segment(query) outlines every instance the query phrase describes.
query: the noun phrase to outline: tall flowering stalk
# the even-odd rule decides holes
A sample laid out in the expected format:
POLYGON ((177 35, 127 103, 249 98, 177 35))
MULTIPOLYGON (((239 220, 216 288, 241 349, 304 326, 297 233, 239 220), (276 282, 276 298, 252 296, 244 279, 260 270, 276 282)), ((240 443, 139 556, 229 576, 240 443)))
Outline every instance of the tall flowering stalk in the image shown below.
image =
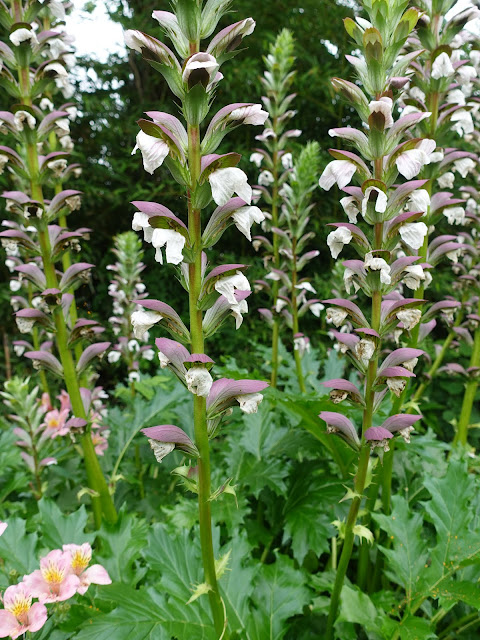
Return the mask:
POLYGON ((326 638, 332 640, 341 591, 352 553, 355 535, 374 541, 371 531, 356 523, 365 489, 371 481, 370 468, 371 451, 377 451, 381 457, 395 434, 408 441, 414 424, 421 416, 394 414, 375 427, 375 416, 386 409, 389 391, 396 395, 401 393, 423 351, 410 348, 398 348, 382 359, 385 337, 395 328, 410 333, 420 320, 422 299, 400 297, 393 292, 399 283, 412 284, 412 267, 421 259, 416 254, 393 259, 399 241, 413 253, 405 238, 425 234, 425 224, 416 222, 422 213, 403 210, 409 196, 420 184, 414 178, 429 159, 435 148, 434 140, 414 138, 405 141, 406 132, 419 121, 428 117, 429 113, 420 113, 394 120, 394 105, 408 80, 405 73, 411 61, 419 55, 418 51, 399 58, 400 52, 419 17, 419 11, 403 0, 384 2, 365 0, 363 6, 370 19, 345 20, 346 29, 362 52, 362 57, 349 56, 363 87, 335 77, 332 84, 354 106, 364 125, 363 131, 348 127, 330 130, 330 135, 344 140, 353 145, 358 153, 333 149, 329 151, 335 159, 325 169, 320 179, 320 186, 328 191, 335 183, 347 193, 340 201, 350 222, 335 222, 327 240, 332 256, 337 259, 345 245, 352 245, 362 259, 344 261, 344 282, 348 293, 353 288, 359 294, 358 303, 338 298, 328 300, 327 321, 344 330, 333 332, 363 379, 363 390, 344 378, 325 383, 335 404, 347 401, 363 411, 360 434, 352 421, 341 413, 325 411, 320 414, 327 426, 327 431, 339 435, 359 454, 353 489, 345 496, 352 501, 346 521, 337 523, 343 543, 329 610, 326 638), (354 176, 361 186, 347 186, 354 176), (399 174, 409 180, 398 186, 399 174), (363 219, 362 228, 356 223, 359 216, 363 219))
POLYGON ((43 53, 47 51, 50 39, 62 37, 59 33, 51 30, 43 31, 38 13, 42 9, 41 5, 25 6, 18 0, 13 0, 10 8, 0 7, 2 22, 9 30, 8 42, 2 42, 1 53, 4 64, 1 73, 1 83, 7 93, 16 99, 11 112, 1 111, 2 132, 9 133, 15 141, 16 149, 2 145, 1 151, 12 174, 23 189, 3 193, 8 211, 18 216, 21 225, 0 234, 4 242, 22 245, 34 259, 17 268, 44 300, 42 309, 25 307, 16 313, 17 324, 23 333, 29 333, 37 322, 55 335, 55 347, 59 358, 47 348, 25 352, 36 368, 44 368, 64 380, 70 400, 77 434, 84 454, 84 461, 96 525, 100 525, 103 515, 111 522, 116 520, 116 510, 97 457, 92 439, 88 400, 80 385, 80 378, 94 359, 104 353, 110 343, 98 343, 87 346, 77 360, 72 353, 76 343, 95 336, 102 329, 95 321, 81 319, 72 324, 70 314, 73 298, 71 291, 82 283, 93 265, 81 262, 72 265, 63 273, 59 274, 58 265, 65 250, 85 234, 83 229, 70 233, 55 223, 60 215, 76 210, 80 202, 80 193, 74 190, 63 190, 48 200, 45 194, 54 189, 52 185, 60 174, 68 173, 68 153, 55 151, 42 156, 41 146, 49 137, 50 132, 67 127, 68 112, 55 110, 45 115, 37 104, 51 85, 67 75, 61 53, 55 62, 43 61, 43 53), (26 223, 37 231, 31 236, 27 235, 20 227, 26 223))
POLYGON ((250 285, 244 274, 245 264, 220 265, 210 270, 206 251, 218 241, 226 228, 233 224, 249 239, 252 223, 264 218, 259 209, 251 205, 252 190, 243 171, 237 167, 241 155, 234 153, 219 155, 214 152, 228 132, 242 124, 263 125, 268 115, 259 105, 248 103, 231 104, 219 110, 206 128, 203 124, 213 102, 216 87, 223 77, 219 67, 235 54, 244 37, 252 33, 256 23, 250 18, 241 20, 218 32, 203 50, 200 41, 211 36, 223 14, 230 8, 231 1, 177 0, 173 6, 174 12, 154 11, 153 16, 172 41, 176 54, 158 39, 139 31, 125 31, 125 41, 130 48, 139 52, 164 78, 181 105, 186 126, 173 115, 156 111, 147 113, 151 120, 141 119, 135 151, 140 150, 145 170, 151 174, 165 162, 175 179, 185 190, 188 207, 186 223, 163 205, 151 202, 133 202, 137 209, 132 224, 133 230, 143 230, 145 240, 153 245, 157 262, 176 265, 182 284, 188 293, 189 327, 184 324, 176 311, 164 302, 149 299, 137 300, 141 307, 131 315, 135 335, 140 339, 153 325, 160 324, 176 339, 160 338, 156 341, 161 366, 170 368, 193 395, 193 437, 175 425, 161 425, 144 429, 158 461, 176 448, 195 461, 195 466, 183 466, 176 472, 188 479, 188 487, 198 493, 200 536, 205 582, 196 593, 208 593, 216 634, 223 638, 227 623, 218 580, 212 541, 211 502, 225 487, 212 491, 211 482, 210 440, 218 432, 223 418, 237 405, 246 413, 254 412, 262 398, 260 392, 268 384, 253 380, 212 379, 211 372, 214 362, 205 352, 205 343, 231 314, 238 328, 246 311, 250 285), (218 206, 209 217, 205 211, 212 201, 218 206))
MULTIPOLYGON (((311 260, 320 254, 317 250, 305 251, 306 246, 315 234, 308 230, 309 215, 314 205, 311 201, 312 193, 318 185, 319 155, 318 143, 312 142, 303 148, 295 161, 292 170, 288 172, 279 194, 282 200, 281 211, 278 217, 278 226, 272 227, 272 234, 277 240, 280 263, 278 267, 274 268, 264 277, 276 284, 275 311, 277 315, 275 321, 271 311, 267 309, 259 309, 269 321, 279 324, 282 317, 292 333, 291 343, 293 348, 298 382, 301 391, 305 392, 306 388, 302 362, 303 355, 310 349, 310 340, 300 330, 300 319, 309 309, 318 317, 323 306, 317 299, 307 299, 307 293, 317 293, 308 278, 300 276, 302 270, 311 260)), ((271 248, 271 244, 264 236, 256 236, 253 241, 271 248)), ((258 281, 257 286, 264 288, 268 286, 264 281, 258 281)))
MULTIPOLYGON (((148 297, 145 284, 141 280, 140 276, 145 267, 142 261, 143 253, 141 240, 132 230, 118 235, 114 239, 115 248, 112 250, 117 258, 115 264, 108 265, 107 269, 112 272, 112 279, 109 284, 108 291, 113 300, 113 315, 108 319, 117 338, 117 342, 109 352, 107 357, 110 364, 122 360, 127 364, 128 372, 128 379, 131 384, 140 379, 140 359, 152 361, 156 353, 146 344, 140 345, 133 333, 133 328, 131 322, 131 316, 136 307, 132 301, 136 298, 140 299, 148 297)), ((143 341, 148 341, 148 331, 143 336, 143 341)))
MULTIPOLYGON (((427 111, 431 113, 430 117, 419 121, 412 130, 412 134, 418 137, 429 136, 437 142, 437 148, 430 158, 430 162, 422 168, 421 175, 426 182, 410 195, 410 205, 423 212, 421 220, 427 225, 427 231, 418 252, 428 269, 436 267, 440 261, 446 258, 456 264, 463 253, 471 251, 458 234, 458 227, 469 223, 463 201, 445 189, 454 189, 456 173, 462 183, 473 170, 478 159, 476 155, 464 149, 464 138, 470 136, 474 129, 473 119, 470 111, 475 105, 471 98, 477 71, 469 62, 468 53, 464 52, 465 42, 469 40, 469 33, 464 27, 478 16, 478 9, 470 7, 448 20, 444 18, 455 3, 454 0, 441 0, 435 3, 419 2, 423 13, 416 34, 409 39, 408 46, 415 51, 420 46, 425 50, 416 58, 413 68, 415 72, 402 99, 402 117, 427 111)), ((457 311, 457 327, 462 321, 461 302, 447 300, 424 309, 424 316, 412 333, 410 346, 417 346, 435 327, 435 317, 441 313, 453 323, 453 313, 457 311)), ((414 297, 423 298, 426 288, 432 280, 432 275, 427 271, 420 278, 419 284, 414 297)), ((396 403, 398 410, 406 397, 407 387, 396 403)), ((433 373, 438 369, 442 360, 438 360, 434 366, 433 373)), ((416 401, 421 397, 416 394, 416 401)))
MULTIPOLYGON (((289 144, 290 139, 300 136, 301 132, 296 129, 288 129, 289 122, 296 112, 290 108, 296 95, 290 92, 295 75, 294 66, 294 42, 292 34, 288 29, 283 29, 270 47, 269 54, 264 58, 266 69, 261 81, 267 95, 262 98, 268 117, 264 131, 255 138, 262 143, 264 148, 255 149, 249 159, 261 170, 254 196, 262 198, 270 207, 269 221, 268 225, 272 233, 272 242, 265 243, 268 253, 265 260, 274 269, 281 269, 280 235, 272 230, 278 228, 282 202, 281 189, 293 165, 289 144)), ((271 287, 272 307, 267 314, 272 326, 272 362, 271 385, 276 388, 278 379, 280 319, 277 303, 280 282, 274 279, 271 287)))

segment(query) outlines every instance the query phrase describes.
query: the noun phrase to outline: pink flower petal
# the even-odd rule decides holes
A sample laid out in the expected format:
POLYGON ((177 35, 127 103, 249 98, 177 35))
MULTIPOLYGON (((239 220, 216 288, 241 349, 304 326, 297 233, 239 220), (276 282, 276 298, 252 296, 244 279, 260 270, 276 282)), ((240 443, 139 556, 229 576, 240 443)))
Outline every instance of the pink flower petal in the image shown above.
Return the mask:
POLYGON ((3 638, 11 635, 18 628, 18 624, 17 620, 13 614, 5 610, 0 610, 0 637, 3 638))
POLYGON ((45 623, 47 619, 47 611, 46 607, 42 604, 37 602, 32 605, 28 614, 28 630, 32 632, 38 631, 45 623))
POLYGON ((81 577, 82 583, 84 583, 85 579, 88 580, 88 583, 103 585, 107 585, 113 583, 108 573, 104 567, 99 564, 95 564, 88 568, 84 571, 81 577))

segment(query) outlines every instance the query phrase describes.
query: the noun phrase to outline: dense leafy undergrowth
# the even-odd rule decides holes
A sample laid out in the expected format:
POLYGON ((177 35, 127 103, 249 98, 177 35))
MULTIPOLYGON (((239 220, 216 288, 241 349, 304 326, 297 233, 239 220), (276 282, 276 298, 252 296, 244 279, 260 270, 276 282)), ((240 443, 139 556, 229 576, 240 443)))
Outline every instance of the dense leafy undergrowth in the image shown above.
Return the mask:
MULTIPOLYGON (((191 395, 171 376, 162 372, 137 384, 134 397, 128 387, 118 387, 116 405, 109 413, 110 438, 104 468, 113 470, 110 481, 121 509, 117 525, 105 525, 95 533, 84 506, 78 455, 65 450, 62 465, 49 466, 40 501, 35 501, 15 439, 5 422, 0 445, 2 517, 8 513, 8 527, 0 539, 1 589, 15 583, 38 566, 39 558, 64 544, 92 543, 95 560, 106 568, 113 582, 108 586, 91 586, 85 595, 50 605, 48 623, 34 636, 39 639, 124 640, 216 639, 201 585, 203 579, 198 531, 196 498, 182 474, 183 459, 177 451, 158 466, 139 429, 156 423, 160 415, 188 430, 185 418, 191 395), (184 484, 184 491, 174 490, 177 484, 184 484)), ((334 525, 345 518, 350 500, 345 486, 354 470, 351 452, 341 441, 327 436, 316 417, 319 411, 332 408, 327 395, 319 396, 318 366, 312 353, 305 369, 317 391, 300 399, 293 386, 288 393, 268 392, 256 415, 233 413, 213 451, 213 485, 219 495, 212 503, 215 557, 232 638, 247 640, 320 638, 324 628, 342 531, 334 525)), ((480 554, 479 479, 468 467, 468 459, 448 456, 447 446, 427 431, 408 445, 398 445, 395 463, 397 483, 390 516, 373 512, 372 520, 359 526, 351 578, 356 574, 359 544, 367 544, 371 531, 379 543, 371 547, 372 571, 363 590, 348 581, 343 590, 336 630, 341 639, 398 637, 404 639, 455 638, 459 620, 474 621, 480 602, 478 583, 480 554)), ((332 352, 323 369, 326 377, 341 373, 342 363, 332 352)), ((232 359, 224 366, 223 374, 243 375, 232 359)), ((282 375, 293 374, 293 361, 285 356, 282 375)), ((371 487, 375 485, 378 469, 373 471, 371 487)), ((474 630, 461 637, 476 638, 474 630)))

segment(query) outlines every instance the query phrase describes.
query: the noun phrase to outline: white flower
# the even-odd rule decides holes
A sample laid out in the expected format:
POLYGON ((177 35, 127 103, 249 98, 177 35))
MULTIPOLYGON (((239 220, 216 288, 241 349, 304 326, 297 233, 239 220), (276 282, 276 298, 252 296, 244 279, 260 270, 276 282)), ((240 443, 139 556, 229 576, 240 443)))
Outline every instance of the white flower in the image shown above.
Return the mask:
POLYGON ((210 183, 212 191, 212 197, 216 204, 222 206, 228 202, 235 193, 248 204, 251 204, 252 194, 252 189, 248 183, 247 175, 240 169, 236 167, 228 167, 215 170, 209 175, 208 179, 210 183))
POLYGON ((167 367, 170 362, 170 361, 166 355, 160 351, 158 353, 158 358, 160 363, 160 367, 163 369, 167 367))
POLYGON ((119 351, 111 350, 107 355, 107 359, 109 363, 115 363, 119 361, 121 357, 121 353, 119 351))
POLYGON ((74 148, 74 144, 72 139, 70 135, 66 135, 61 137, 58 139, 63 150, 70 153, 74 148))
POLYGON ((349 184, 356 170, 356 166, 347 160, 334 160, 327 165, 322 174, 319 180, 319 186, 327 191, 336 183, 341 189, 349 184))
POLYGON ((406 386, 406 382, 405 379, 396 377, 387 377, 386 380, 387 387, 399 398, 406 386))
POLYGON ((292 153, 284 153, 281 157, 281 161, 282 165, 285 170, 292 169, 293 167, 292 153))
POLYGON ((233 213, 232 217, 238 230, 251 242, 251 227, 254 222, 258 224, 265 220, 265 215, 257 206, 245 206, 240 208, 233 213))
POLYGON ((406 286, 412 290, 418 289, 425 280, 425 273, 421 265, 413 265, 405 268, 404 271, 405 274, 402 281, 406 286))
POLYGON ((310 351, 310 343, 309 339, 302 335, 294 337, 294 350, 298 351, 301 359, 305 353, 310 351))
POLYGON ((458 225, 464 224, 465 220, 465 210, 461 207, 448 207, 443 210, 443 214, 447 219, 449 224, 453 224, 458 225))
POLYGON ((357 357, 363 364, 366 367, 373 356, 375 350, 375 342, 370 339, 366 338, 362 338, 359 342, 356 343, 354 350, 357 357))
POLYGON ((20 333, 24 334, 29 333, 31 332, 35 323, 35 320, 28 318, 21 317, 17 316, 15 319, 18 328, 20 332, 20 333))
POLYGON ((236 330, 239 329, 243 321, 243 314, 248 313, 248 304, 246 298, 234 304, 231 304, 230 307, 232 314, 236 321, 236 330))
POLYGON ((435 163, 443 161, 444 157, 444 153, 443 150, 435 150, 430 156, 430 163, 435 163))
POLYGON ((14 31, 9 35, 9 39, 15 46, 19 46, 23 42, 29 40, 31 45, 34 44, 39 44, 35 33, 33 30, 25 28, 19 28, 14 31))
POLYGON ((261 186, 268 186, 274 182, 274 178, 273 174, 269 171, 265 170, 260 173, 260 174, 258 178, 258 184, 261 186))
POLYGON ((280 281, 281 278, 279 274, 273 271, 271 272, 269 272, 265 277, 265 279, 269 279, 273 281, 280 281))
POLYGON ((396 312, 396 316, 399 321, 403 323, 405 329, 410 330, 417 325, 420 320, 422 315, 421 310, 417 309, 407 309, 396 312))
POLYGON ((228 121, 235 121, 242 120, 241 124, 250 125, 263 125, 269 116, 268 112, 263 110, 260 104, 256 104, 248 106, 240 107, 232 111, 228 117, 228 121))
POLYGON ((458 171, 462 178, 466 178, 469 173, 472 172, 476 165, 473 159, 469 158, 462 158, 454 161, 454 170, 458 171))
POLYGON ((422 222, 417 222, 415 223, 406 223, 400 227, 399 232, 402 239, 410 248, 417 250, 423 246, 424 240, 428 233, 428 228, 426 224, 422 222))
POLYGON ((385 123, 384 128, 390 128, 393 124, 393 119, 392 114, 393 102, 391 98, 387 97, 382 97, 378 100, 370 101, 369 106, 370 114, 377 113, 381 113, 384 117, 385 123))
POLYGON ((50 111, 53 111, 54 107, 53 103, 47 98, 42 98, 42 99, 39 104, 41 110, 46 111, 46 110, 50 111))
POLYGON ((163 258, 161 248, 166 246, 166 251, 165 249, 167 263, 178 265, 183 259, 183 255, 182 251, 186 241, 185 237, 176 231, 169 229, 154 228, 151 242, 156 251, 155 256, 155 260, 161 264, 163 264, 163 258))
POLYGON ((349 244, 353 238, 352 233, 349 228, 343 227, 339 227, 327 235, 327 244, 330 249, 332 257, 336 259, 341 252, 345 244, 349 244))
POLYGON ((193 366, 185 373, 185 378, 188 390, 195 395, 203 397, 207 397, 213 384, 213 380, 208 370, 202 366, 193 366))
POLYGON ((134 155, 138 149, 141 151, 144 169, 152 175, 156 169, 162 165, 169 152, 168 145, 163 140, 148 135, 141 130, 136 137, 136 144, 130 155, 134 155))
POLYGON ((146 213, 140 212, 135 212, 132 222, 132 230, 137 231, 144 230, 144 239, 147 243, 152 241, 153 233, 154 229, 149 225, 149 217, 146 213))
POLYGON ((452 128, 458 135, 463 136, 467 134, 473 133, 474 129, 473 119, 471 113, 463 109, 459 109, 453 113, 450 119, 453 124, 452 128))
POLYGON ((417 189, 412 192, 409 197, 407 202, 408 210, 414 212, 422 212, 425 214, 427 213, 431 203, 429 192, 425 189, 417 189))
POLYGON ((348 316, 348 312, 343 309, 339 307, 328 307, 326 315, 327 323, 332 324, 337 327, 340 327, 348 316))
POLYGON ((425 94, 419 87, 413 86, 409 91, 410 97, 419 101, 423 103, 425 102, 426 95, 425 94))
POLYGON ((18 292, 21 288, 21 284, 20 280, 15 279, 11 279, 9 282, 9 287, 12 292, 18 292))
POLYGON ((367 208, 370 198, 371 194, 377 193, 375 201, 375 211, 379 213, 384 213, 386 209, 388 201, 387 195, 381 190, 376 187, 368 187, 365 192, 364 197, 362 201, 362 215, 364 218, 367 212, 367 208))
POLYGON ((131 382, 139 381, 140 379, 140 373, 137 371, 130 371, 128 374, 128 381, 131 382))
POLYGON ((303 282, 296 285, 295 284, 295 288, 300 290, 304 290, 314 294, 316 293, 316 289, 312 286, 310 282, 306 281, 303 282))
POLYGON ((139 344, 136 339, 132 339, 128 341, 127 346, 129 352, 138 352, 140 347, 139 348, 139 344))
POLYGON ((476 69, 472 66, 468 65, 462 65, 457 70, 457 80, 460 85, 466 85, 470 83, 472 79, 477 77, 477 73, 476 69))
POLYGON ((149 361, 153 361, 155 354, 154 350, 152 349, 146 349, 141 352, 141 357, 146 360, 149 361))
POLYGON ((350 223, 356 224, 358 215, 360 211, 357 205, 357 202, 354 196, 346 196, 341 199, 340 203, 344 210, 347 216, 350 223))
POLYGON ((321 311, 325 308, 323 304, 321 303, 312 303, 309 308, 315 317, 319 318, 321 314, 321 311))
POLYGON ((446 253, 446 257, 452 261, 453 263, 457 263, 458 261, 459 256, 462 255, 462 250, 460 247, 457 249, 455 249, 446 253))
POLYGON ((432 139, 425 139, 420 142, 416 148, 405 151, 398 156, 396 160, 396 165, 399 172, 408 180, 410 180, 418 174, 424 166, 430 163, 430 157, 435 148, 436 144, 432 139))
POLYGON ((260 167, 262 163, 264 158, 263 154, 256 152, 255 152, 250 155, 250 161, 258 167, 260 167))
POLYGON ((448 92, 446 99, 447 104, 453 104, 461 106, 466 106, 466 99, 464 94, 461 89, 455 89, 448 92))
POLYGON ((24 124, 25 122, 32 131, 35 128, 36 120, 34 116, 24 110, 17 110, 14 116, 14 125, 16 130, 20 132, 24 130, 24 124))
POLYGON ((147 331, 158 322, 162 320, 163 316, 159 313, 148 309, 140 309, 131 313, 131 320, 134 336, 138 339, 142 339, 146 331, 147 331))
POLYGON ((217 292, 226 298, 230 305, 237 305, 237 301, 234 295, 234 290, 250 291, 251 289, 249 281, 241 271, 237 271, 235 275, 225 277, 220 279, 216 282, 214 287, 217 292))
POLYGON ((352 284, 355 292, 356 292, 360 289, 360 285, 355 279, 356 273, 350 268, 346 267, 343 275, 344 285, 347 293, 350 294, 352 284))
POLYGON ((440 188, 453 188, 454 184, 455 176, 453 172, 446 172, 446 173, 440 176, 437 180, 438 184, 439 184, 440 188))
POLYGON ((257 412, 259 404, 263 401, 263 395, 259 393, 251 393, 249 394, 244 394, 235 398, 239 404, 240 408, 244 413, 248 414, 252 414, 257 412))
POLYGON ((157 462, 161 463, 164 458, 175 449, 175 443, 164 443, 151 439, 148 440, 148 441, 152 449, 157 462))
POLYGON ((51 170, 55 177, 60 177, 65 169, 67 168, 68 164, 66 159, 61 158, 51 161, 47 163, 47 167, 51 170))
POLYGON ((25 351, 26 347, 23 345, 15 345, 14 344, 13 349, 15 353, 18 357, 21 357, 25 351))
POLYGON ((365 255, 365 260, 364 264, 366 269, 370 269, 376 271, 380 271, 380 282, 384 284, 390 284, 391 280, 390 273, 391 269, 387 262, 383 258, 373 257, 372 251, 365 255))
POLYGON ((447 78, 455 73, 455 70, 452 64, 449 56, 446 52, 442 52, 441 54, 436 57, 434 61, 432 66, 431 77, 435 79, 439 79, 443 77, 447 78))
POLYGON ((187 83, 192 73, 195 72, 200 73, 206 77, 203 83, 208 89, 213 81, 215 80, 219 66, 214 56, 204 52, 198 52, 190 57, 187 62, 183 71, 182 76, 183 81, 187 83))

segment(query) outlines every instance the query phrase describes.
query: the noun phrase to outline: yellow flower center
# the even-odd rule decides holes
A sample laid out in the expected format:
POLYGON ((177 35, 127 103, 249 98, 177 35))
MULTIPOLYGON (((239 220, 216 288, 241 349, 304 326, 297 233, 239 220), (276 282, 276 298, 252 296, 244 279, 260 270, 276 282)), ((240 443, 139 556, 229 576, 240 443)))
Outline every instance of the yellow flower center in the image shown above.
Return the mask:
POLYGON ((45 581, 50 584, 55 585, 60 584, 63 580, 65 575, 65 571, 61 569, 56 565, 50 563, 46 568, 42 569, 42 575, 45 581))
POLYGON ((84 553, 80 550, 78 550, 73 553, 71 566, 75 573, 75 574, 79 575, 81 573, 86 569, 89 564, 91 558, 89 554, 84 553))
POLYGON ((23 595, 16 595, 14 602, 9 606, 5 608, 12 613, 17 619, 25 619, 31 607, 32 599, 31 597, 27 597, 23 595))
POLYGON ((56 419, 53 418, 49 420, 48 425, 49 428, 58 428, 59 426, 59 421, 56 419))

